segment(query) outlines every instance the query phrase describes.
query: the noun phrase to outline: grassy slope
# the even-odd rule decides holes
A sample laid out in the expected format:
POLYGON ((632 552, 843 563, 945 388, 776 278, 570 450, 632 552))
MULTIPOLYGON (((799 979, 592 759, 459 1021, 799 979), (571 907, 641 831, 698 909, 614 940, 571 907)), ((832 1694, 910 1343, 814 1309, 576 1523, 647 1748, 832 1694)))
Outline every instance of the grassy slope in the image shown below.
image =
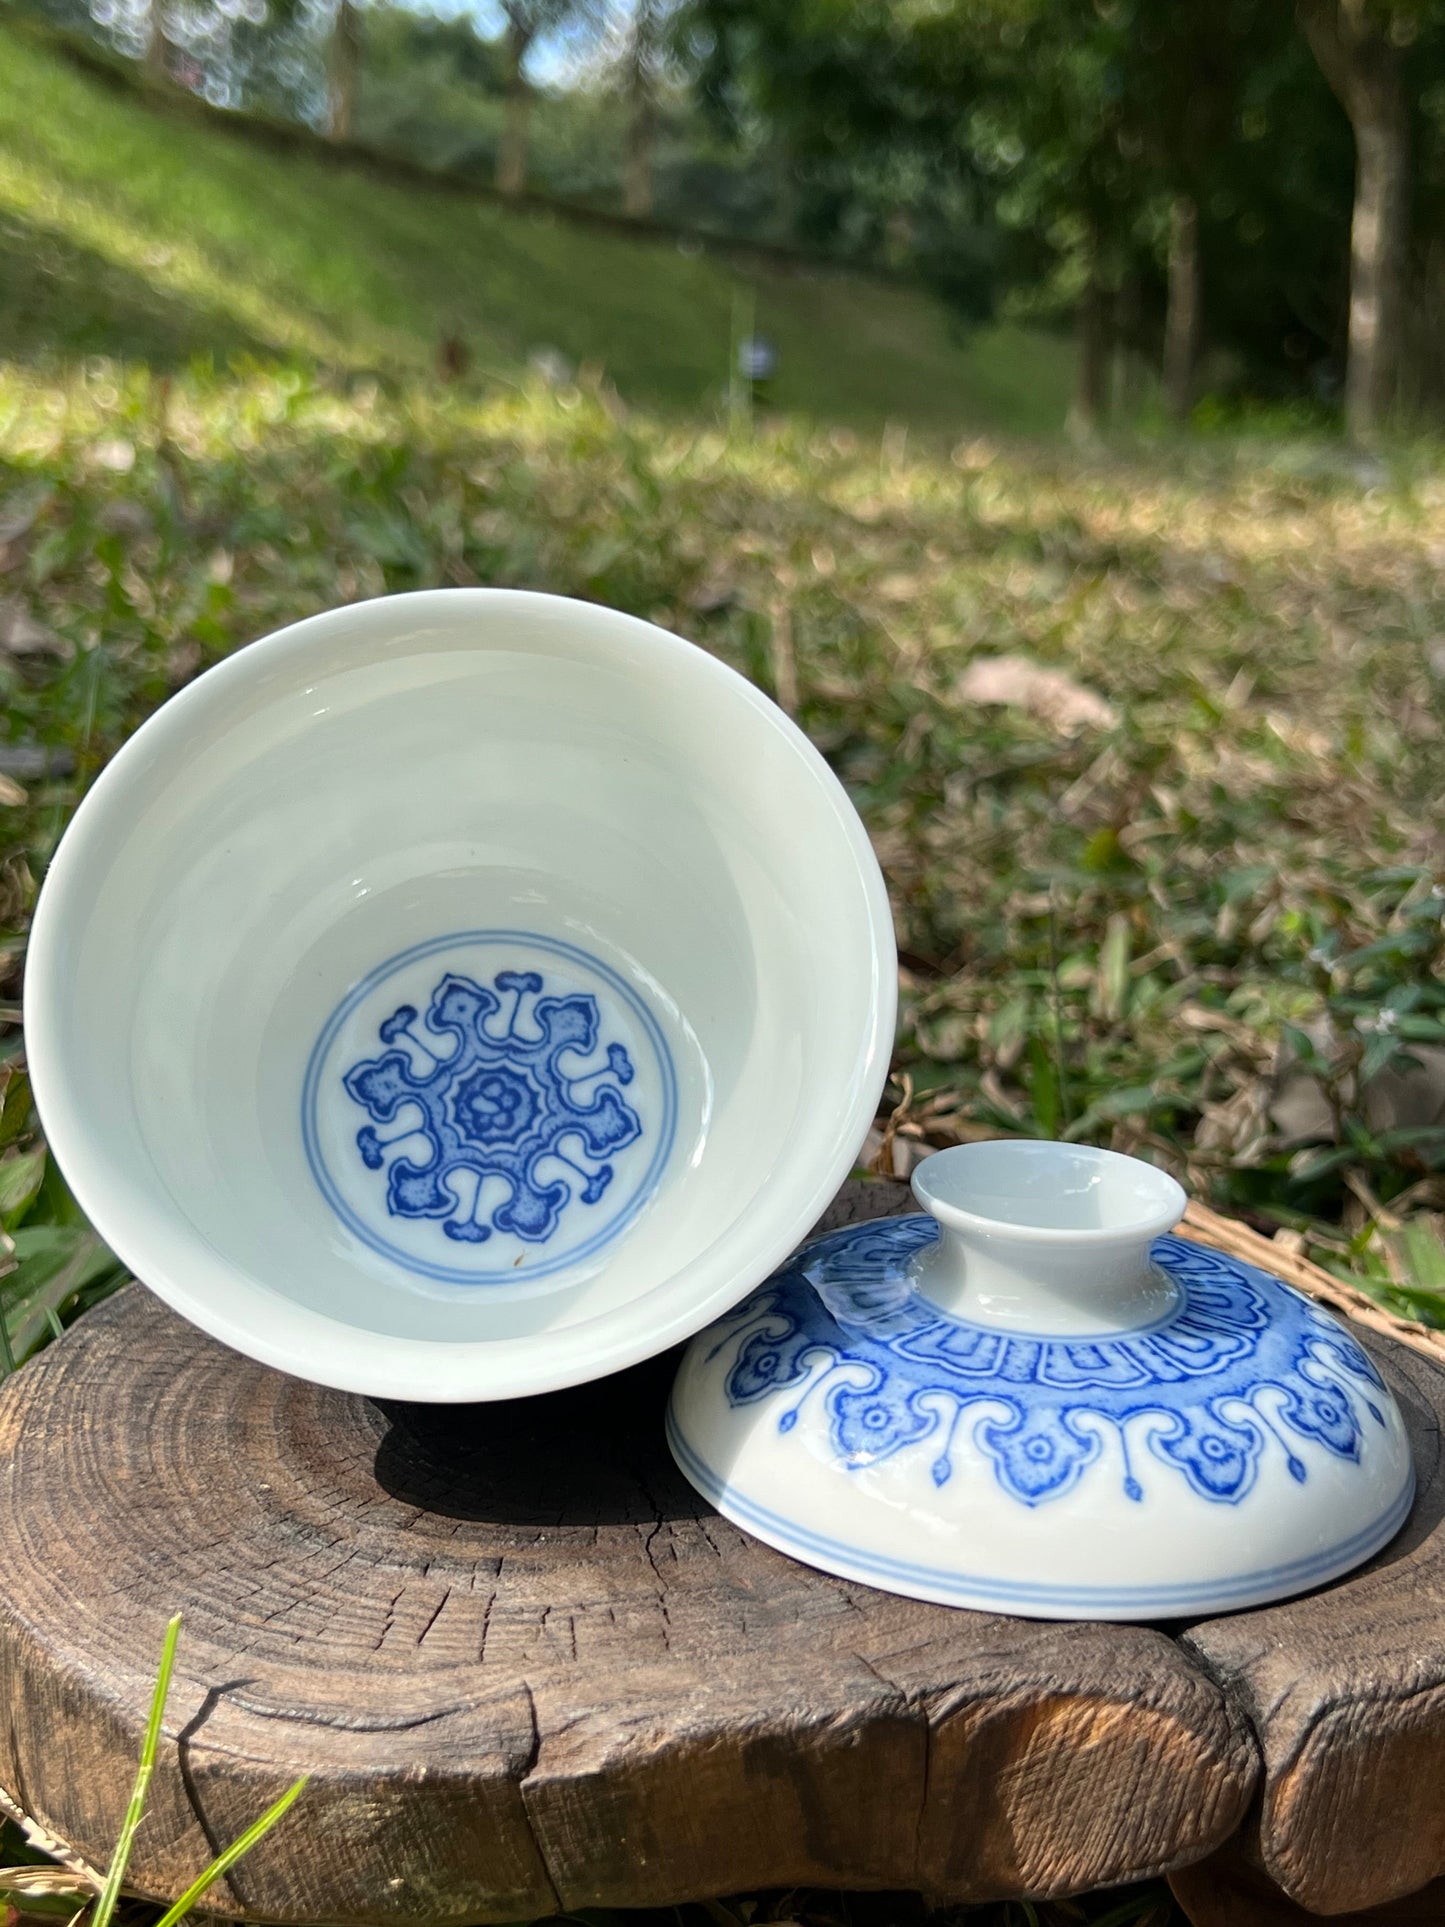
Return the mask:
MULTIPOLYGON (((554 345, 578 362, 600 362, 628 400, 690 408, 716 397, 726 379, 738 271, 719 260, 425 190, 383 184, 361 173, 269 153, 221 131, 168 119, 101 87, 0 28, 0 353, 19 358, 105 353, 169 367, 198 355, 302 358, 332 365, 423 372, 433 366, 439 334, 456 330, 472 344, 479 373, 514 373, 538 345, 554 345)), ((780 345, 779 405, 827 419, 873 425, 885 419, 951 432, 970 425, 1047 431, 1061 424, 1072 358, 1064 342, 1014 329, 985 329, 964 340, 927 296, 853 275, 750 270, 758 322, 780 345)))

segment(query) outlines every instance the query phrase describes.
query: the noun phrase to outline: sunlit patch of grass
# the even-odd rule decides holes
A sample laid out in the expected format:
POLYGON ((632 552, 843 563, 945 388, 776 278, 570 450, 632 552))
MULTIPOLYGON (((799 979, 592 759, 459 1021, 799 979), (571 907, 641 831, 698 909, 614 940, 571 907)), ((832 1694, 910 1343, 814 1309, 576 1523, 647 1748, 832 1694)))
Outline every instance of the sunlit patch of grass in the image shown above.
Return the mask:
POLYGON ((387 385, 291 369, 159 377, 117 363, 88 363, 57 378, 15 367, 0 376, 0 526, 9 526, 0 593, 51 641, 1 663, 11 734, 74 772, 43 777, 6 810, 13 843, 0 939, 18 962, 29 895, 74 795, 128 731, 176 685, 248 638, 337 601, 434 584, 511 582, 599 599, 681 630, 790 702, 858 800, 888 874, 903 957, 899 1068, 910 1080, 895 1146, 1004 1130, 1085 1136, 1164 1159, 1222 1207, 1318 1234, 1331 1263, 1372 1223, 1360 1188, 1398 1215, 1445 1209, 1445 1116, 1436 1051, 1445 1043, 1445 872, 1436 820, 1442 724, 1445 488, 1427 450, 1366 486, 1339 469, 1301 481, 1295 460, 1162 451, 1092 457, 966 436, 949 453, 793 420, 736 434, 625 409, 606 383, 461 394, 421 380, 387 385), (1109 706, 1078 727, 961 693, 968 665, 1002 654, 1056 669, 1109 706), (1382 1081, 1416 1078, 1420 1050, 1427 1072, 1404 1110, 1377 1101, 1382 1081))
MULTIPOLYGON (((197 341, 213 318, 240 324, 254 342, 283 356, 290 353, 338 356, 346 351, 342 343, 271 291, 229 277, 202 239, 174 238, 158 245, 153 226, 117 207, 113 194, 108 202, 70 181, 60 179, 11 150, 0 153, 0 198, 12 217, 30 226, 34 252, 44 272, 46 245, 51 238, 79 249, 113 268, 133 273, 137 261, 144 265, 144 278, 159 299, 187 303, 194 310, 197 341)), ((364 336, 355 346, 373 345, 364 336)))
POLYGON ((838 271, 736 262, 444 191, 270 150, 220 126, 168 115, 102 87, 0 25, 0 351, 57 369, 68 355, 104 354, 174 369, 192 360, 303 358, 317 367, 411 379, 435 368, 440 338, 458 336, 469 350, 473 381, 515 381, 541 347, 605 372, 628 400, 670 408, 720 408, 739 313, 773 338, 780 353, 775 402, 788 411, 876 426, 889 419, 935 436, 969 423, 1048 431, 1062 426, 1073 358, 1067 342, 1007 324, 966 333, 923 291, 838 271))

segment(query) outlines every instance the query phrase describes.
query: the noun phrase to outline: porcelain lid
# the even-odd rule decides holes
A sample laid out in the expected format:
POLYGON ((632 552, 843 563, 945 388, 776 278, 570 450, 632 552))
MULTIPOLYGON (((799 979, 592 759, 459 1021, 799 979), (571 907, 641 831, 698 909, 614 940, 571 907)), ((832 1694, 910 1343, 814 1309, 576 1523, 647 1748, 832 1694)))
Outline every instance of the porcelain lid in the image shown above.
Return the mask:
POLYGON ((1264 1271, 1161 1231, 1178 1219, 1184 1196, 1168 1177, 1137 1161, 1076 1147, 1008 1142, 946 1151, 920 1165, 914 1188, 935 1214, 877 1221, 820 1238, 688 1348, 675 1386, 668 1431, 681 1468, 727 1517, 809 1564, 919 1598, 1040 1617, 1153 1618, 1229 1610, 1312 1588, 1369 1557, 1400 1527, 1413 1497, 1413 1473, 1401 1416, 1376 1367, 1343 1324, 1264 1271))

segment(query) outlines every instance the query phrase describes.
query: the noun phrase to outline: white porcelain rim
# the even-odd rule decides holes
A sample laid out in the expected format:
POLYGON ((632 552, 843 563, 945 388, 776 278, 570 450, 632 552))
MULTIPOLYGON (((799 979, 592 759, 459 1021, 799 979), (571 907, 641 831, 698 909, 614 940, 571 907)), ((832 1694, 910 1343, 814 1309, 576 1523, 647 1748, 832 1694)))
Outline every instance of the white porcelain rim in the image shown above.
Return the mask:
POLYGON ((886 886, 864 826, 841 783, 797 724, 748 680, 707 651, 658 626, 597 604, 528 590, 454 587, 368 599, 306 617, 235 651, 182 690, 142 723, 101 772, 74 813, 48 868, 32 924, 26 967, 26 1045, 33 1090, 47 1141, 83 1211, 127 1268, 175 1310, 222 1342, 278 1369, 349 1392, 445 1403, 520 1396, 558 1389, 615 1372, 685 1340, 733 1305, 797 1248, 847 1177, 873 1119, 890 1066, 897 1002, 896 947, 886 886), (834 1122, 791 1202, 760 1199, 736 1233, 647 1292, 645 1329, 637 1330, 640 1300, 558 1332, 495 1340, 449 1341, 388 1338, 288 1304, 288 1321, 310 1330, 315 1339, 302 1359, 294 1345, 275 1343, 260 1315, 255 1326, 219 1312, 206 1298, 206 1280, 223 1277, 260 1299, 259 1289, 190 1228, 146 1199, 137 1200, 93 1136, 68 1083, 63 1026, 53 990, 72 903, 87 890, 92 837, 153 754, 184 740, 193 711, 385 606, 418 621, 465 598, 490 618, 506 610, 578 617, 653 648, 684 652, 700 680, 725 689, 786 741, 831 802, 847 884, 863 894, 870 940, 871 1020, 866 1036, 847 1040, 859 1067, 849 1108, 834 1122), (649 1300, 665 1289, 677 1300, 660 1319, 649 1300), (343 1333, 349 1361, 327 1348, 343 1333))
POLYGON ((909 1184, 920 1206, 944 1224, 1033 1245, 1075 1248, 1116 1243, 1122 1238, 1149 1238, 1170 1231, 1180 1220, 1189 1200, 1182 1186, 1166 1172, 1142 1159, 1105 1148, 1052 1139, 1003 1137, 950 1146, 930 1154, 916 1166, 909 1184), (1004 1148, 1040 1157, 1063 1150, 1106 1169, 1126 1165, 1144 1168, 1158 1178, 1161 1204, 1135 1218, 1092 1227, 1050 1227, 982 1213, 948 1199, 929 1185, 927 1171, 944 1160, 963 1164, 969 1152, 995 1153, 1004 1148))

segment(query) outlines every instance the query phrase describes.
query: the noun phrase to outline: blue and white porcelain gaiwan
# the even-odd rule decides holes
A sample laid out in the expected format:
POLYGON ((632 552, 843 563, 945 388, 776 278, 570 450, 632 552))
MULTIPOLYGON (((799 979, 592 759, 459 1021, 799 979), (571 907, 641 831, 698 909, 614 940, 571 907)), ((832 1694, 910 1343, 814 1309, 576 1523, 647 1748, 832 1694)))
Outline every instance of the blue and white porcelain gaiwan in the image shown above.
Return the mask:
POLYGON ((1342 1323, 1278 1280, 1238 1260, 1169 1235, 1186 1203, 1179 1185, 1151 1165, 1111 1152, 1054 1143, 1000 1140, 941 1151, 919 1164, 912 1187, 928 1214, 873 1221, 821 1236, 688 1347, 673 1391, 668 1434, 681 1469, 727 1518, 812 1566, 923 1600, 1044 1618, 1146 1619, 1227 1611, 1313 1588, 1370 1557, 1401 1527, 1414 1493, 1413 1469, 1401 1415, 1379 1372, 1342 1323))

